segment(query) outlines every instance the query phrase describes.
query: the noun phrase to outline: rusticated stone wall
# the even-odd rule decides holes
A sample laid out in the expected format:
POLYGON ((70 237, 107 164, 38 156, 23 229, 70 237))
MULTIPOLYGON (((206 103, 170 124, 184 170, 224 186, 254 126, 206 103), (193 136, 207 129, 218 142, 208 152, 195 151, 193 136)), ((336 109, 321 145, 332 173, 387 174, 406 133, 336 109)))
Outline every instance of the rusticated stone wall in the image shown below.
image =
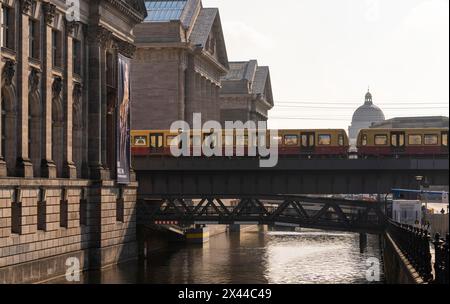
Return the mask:
POLYGON ((64 275, 70 265, 66 265, 68 258, 77 258, 80 263, 80 270, 95 269, 137 257, 136 232, 136 183, 121 189, 113 182, 94 183, 83 180, 42 180, 0 179, 0 283, 28 283, 41 281, 64 275))

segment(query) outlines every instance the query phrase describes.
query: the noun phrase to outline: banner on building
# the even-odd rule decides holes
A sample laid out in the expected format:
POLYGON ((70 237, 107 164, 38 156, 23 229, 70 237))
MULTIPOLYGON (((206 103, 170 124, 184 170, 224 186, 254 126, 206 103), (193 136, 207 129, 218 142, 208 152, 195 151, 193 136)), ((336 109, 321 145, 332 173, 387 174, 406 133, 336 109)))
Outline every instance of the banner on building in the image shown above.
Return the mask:
POLYGON ((118 59, 118 101, 117 130, 117 182, 120 184, 128 184, 130 180, 131 149, 130 148, 130 59, 119 54, 118 59))

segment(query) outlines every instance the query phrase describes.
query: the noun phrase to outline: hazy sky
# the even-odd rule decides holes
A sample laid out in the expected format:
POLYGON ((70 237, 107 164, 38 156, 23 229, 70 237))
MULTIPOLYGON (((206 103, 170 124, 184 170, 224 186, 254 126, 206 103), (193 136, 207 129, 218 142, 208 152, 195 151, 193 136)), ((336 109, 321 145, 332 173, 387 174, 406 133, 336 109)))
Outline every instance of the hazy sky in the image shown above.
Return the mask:
POLYGON ((382 108, 387 118, 402 116, 431 115, 448 115, 449 87, 449 0, 242 0, 203 0, 204 7, 219 7, 230 61, 257 59, 260 65, 270 65, 272 85, 276 107, 270 113, 269 126, 275 128, 348 128, 354 109, 363 103, 364 96, 369 85, 374 97, 374 103, 382 108))

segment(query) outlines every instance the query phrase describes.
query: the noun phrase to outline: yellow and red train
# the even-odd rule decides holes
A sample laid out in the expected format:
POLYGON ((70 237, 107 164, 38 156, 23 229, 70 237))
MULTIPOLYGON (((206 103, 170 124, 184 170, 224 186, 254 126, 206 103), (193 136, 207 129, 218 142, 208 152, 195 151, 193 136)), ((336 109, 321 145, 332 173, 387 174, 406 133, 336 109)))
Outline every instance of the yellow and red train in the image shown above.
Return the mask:
MULTIPOLYGON (((303 130, 278 130, 277 135, 270 135, 269 131, 265 137, 252 136, 256 132, 245 130, 243 135, 231 130, 225 130, 220 133, 202 132, 191 131, 190 149, 201 146, 206 142, 213 147, 219 143, 217 136, 221 136, 222 149, 225 156, 225 149, 232 147, 233 151, 242 150, 246 156, 250 148, 255 147, 263 141, 269 147, 269 142, 278 141, 278 154, 282 156, 295 156, 311 158, 345 158, 349 156, 350 144, 346 131, 342 129, 305 129, 303 130), (193 135, 201 133, 201 137, 193 135)), ((448 157, 448 128, 420 128, 415 129, 361 129, 357 139, 357 154, 359 158, 387 157, 419 157, 423 156, 440 157, 448 157)), ((132 154, 136 156, 171 156, 170 146, 179 133, 174 133, 167 130, 137 130, 131 132, 132 154)))

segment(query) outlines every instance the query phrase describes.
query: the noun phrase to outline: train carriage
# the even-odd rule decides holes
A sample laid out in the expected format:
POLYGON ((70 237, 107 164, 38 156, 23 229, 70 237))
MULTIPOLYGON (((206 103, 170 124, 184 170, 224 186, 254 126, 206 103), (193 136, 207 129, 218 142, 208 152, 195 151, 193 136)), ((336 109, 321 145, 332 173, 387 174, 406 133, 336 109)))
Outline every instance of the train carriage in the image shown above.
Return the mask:
MULTIPOLYGON (((212 132, 190 131, 190 145, 191 155, 203 145, 206 144, 213 148, 217 145, 221 144, 222 148, 222 155, 225 155, 226 150, 233 151, 233 155, 241 155, 248 156, 250 150, 254 150, 261 143, 269 148, 271 142, 276 141, 278 145, 278 151, 279 155, 290 156, 301 156, 310 158, 319 157, 337 157, 342 158, 346 157, 349 147, 349 141, 345 130, 339 129, 310 129, 306 130, 279 130, 276 135, 272 139, 269 130, 266 135, 260 135, 254 130, 244 130, 242 133, 235 130, 224 130, 219 134, 212 132), (201 137, 193 136, 202 133, 201 137)), ((132 146, 132 153, 136 156, 171 156, 170 148, 172 141, 180 134, 171 132, 167 130, 137 130, 132 132, 131 136, 132 146)))
POLYGON ((413 156, 420 157, 430 156, 431 157, 448 157, 448 128, 419 128, 397 129, 375 129, 364 129, 360 130, 357 140, 358 155, 360 158, 379 157, 409 157, 413 156))

